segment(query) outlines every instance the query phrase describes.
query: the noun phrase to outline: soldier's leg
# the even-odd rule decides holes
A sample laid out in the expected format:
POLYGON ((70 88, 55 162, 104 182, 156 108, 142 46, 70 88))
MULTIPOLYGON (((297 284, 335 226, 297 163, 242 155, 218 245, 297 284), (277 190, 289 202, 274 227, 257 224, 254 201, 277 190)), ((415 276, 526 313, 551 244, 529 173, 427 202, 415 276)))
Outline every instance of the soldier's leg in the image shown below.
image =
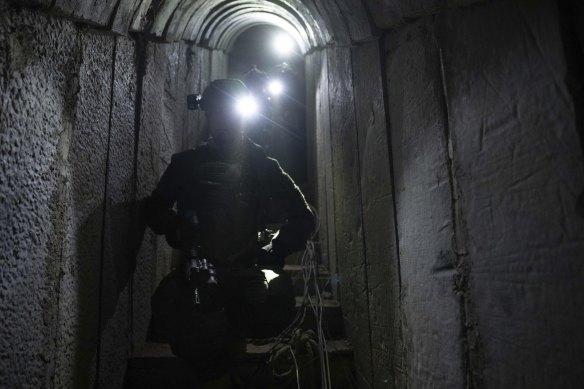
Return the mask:
POLYGON ((292 320, 295 310, 295 303, 291 277, 280 268, 262 269, 258 267, 251 267, 237 271, 239 290, 241 301, 237 311, 239 315, 236 320, 238 326, 248 338, 266 338, 278 335, 292 320))
POLYGON ((219 377, 228 372, 231 364, 231 352, 233 341, 233 329, 225 309, 209 312, 202 312, 193 304, 192 293, 187 284, 182 280, 177 272, 173 272, 163 280, 152 298, 153 324, 157 331, 163 334, 169 343, 174 354, 188 362, 193 368, 202 381, 219 377))

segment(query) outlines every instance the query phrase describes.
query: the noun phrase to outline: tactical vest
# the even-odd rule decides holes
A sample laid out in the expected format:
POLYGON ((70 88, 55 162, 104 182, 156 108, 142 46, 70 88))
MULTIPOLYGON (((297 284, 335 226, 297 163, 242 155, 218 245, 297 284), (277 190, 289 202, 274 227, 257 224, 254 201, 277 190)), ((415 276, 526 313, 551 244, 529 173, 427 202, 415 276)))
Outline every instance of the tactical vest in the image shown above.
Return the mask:
POLYGON ((251 142, 246 142, 240 156, 233 158, 227 158, 208 145, 196 149, 188 184, 186 185, 187 193, 183 202, 179 201, 179 216, 193 220, 197 223, 196 236, 192 237, 200 247, 202 254, 219 267, 226 266, 249 265, 256 255, 258 250, 257 237, 258 231, 263 227, 266 201, 265 188, 265 154, 251 142))

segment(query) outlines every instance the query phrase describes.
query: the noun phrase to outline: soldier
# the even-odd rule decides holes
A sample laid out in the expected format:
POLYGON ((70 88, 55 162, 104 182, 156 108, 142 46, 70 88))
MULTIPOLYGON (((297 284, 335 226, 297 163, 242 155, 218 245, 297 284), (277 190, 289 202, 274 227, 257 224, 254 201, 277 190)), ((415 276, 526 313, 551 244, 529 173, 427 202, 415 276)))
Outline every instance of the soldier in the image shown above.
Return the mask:
POLYGON ((249 140, 244 133, 245 119, 234 109, 237 101, 249 93, 240 80, 222 79, 214 81, 204 90, 199 106, 205 113, 210 140, 194 149, 175 154, 156 188, 146 202, 146 213, 149 225, 158 234, 165 234, 170 245, 183 251, 183 264, 162 281, 152 299, 153 317, 153 331, 168 341, 174 353, 190 362, 203 381, 224 375, 229 369, 234 348, 245 345, 245 337, 266 337, 275 335, 285 328, 294 312, 294 297, 290 279, 282 269, 285 257, 295 251, 303 249, 314 228, 314 218, 300 190, 274 159, 267 157, 263 149, 249 140), (273 209, 278 209, 283 223, 275 238, 262 247, 257 234, 265 228, 267 218, 273 209), (269 281, 265 274, 277 277, 269 281))

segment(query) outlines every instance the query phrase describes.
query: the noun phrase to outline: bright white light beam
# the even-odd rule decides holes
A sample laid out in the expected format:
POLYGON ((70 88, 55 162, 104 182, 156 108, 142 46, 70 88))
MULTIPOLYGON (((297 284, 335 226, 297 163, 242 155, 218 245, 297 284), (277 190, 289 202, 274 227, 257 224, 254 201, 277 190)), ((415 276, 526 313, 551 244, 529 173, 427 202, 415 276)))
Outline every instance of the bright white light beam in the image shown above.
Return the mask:
POLYGON ((290 36, 286 34, 280 34, 275 37, 273 42, 274 48, 277 53, 282 56, 286 56, 292 53, 294 46, 294 42, 290 36))
POLYGON ((277 96, 283 92, 284 88, 284 87, 281 81, 277 80, 271 80, 268 84, 268 90, 271 96, 277 96))
POLYGON ((236 103, 236 109, 238 113, 243 117, 247 118, 255 115, 258 111, 259 107, 257 101, 251 96, 246 96, 239 99, 236 103))

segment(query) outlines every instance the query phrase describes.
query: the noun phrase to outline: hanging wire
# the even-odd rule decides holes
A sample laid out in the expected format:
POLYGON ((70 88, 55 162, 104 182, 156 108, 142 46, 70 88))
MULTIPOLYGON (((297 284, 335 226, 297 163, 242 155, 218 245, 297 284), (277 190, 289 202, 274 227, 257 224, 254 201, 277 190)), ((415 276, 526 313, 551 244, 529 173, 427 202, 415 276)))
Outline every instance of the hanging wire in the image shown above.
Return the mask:
POLYGON ((289 345, 288 347, 292 356, 294 362, 296 374, 296 380, 298 389, 300 389, 300 384, 299 369, 297 361, 293 350, 291 346, 289 345))
MULTIPOLYGON (((307 304, 314 314, 317 332, 320 368, 321 372, 321 388, 326 389, 332 389, 332 384, 330 368, 329 353, 325 335, 323 329, 323 318, 324 304, 318 281, 318 272, 317 253, 314 240, 320 228, 320 222, 317 211, 314 207, 310 206, 315 217, 316 225, 315 229, 310 238, 306 243, 306 247, 301 259, 301 267, 304 286, 302 300, 302 305, 291 322, 275 339, 268 353, 269 355, 273 355, 275 349, 284 342, 284 339, 289 339, 292 335, 302 324, 306 316, 307 304), (310 294, 311 279, 313 281, 314 293, 314 297, 310 294)), ((292 347, 288 345, 293 356, 296 369, 296 375, 298 387, 300 388, 299 373, 299 368, 292 347)))
POLYGON ((315 320, 317 325, 317 331, 320 361, 321 371, 321 388, 330 389, 332 383, 330 373, 330 365, 328 349, 323 329, 323 313, 324 305, 318 282, 318 276, 316 254, 314 239, 320 228, 320 221, 316 209, 310 207, 315 217, 316 222, 316 227, 311 239, 307 241, 306 248, 301 260, 301 266, 303 270, 304 292, 303 305, 307 300, 315 316, 315 320), (311 276, 314 283, 314 301, 309 291, 311 276))

